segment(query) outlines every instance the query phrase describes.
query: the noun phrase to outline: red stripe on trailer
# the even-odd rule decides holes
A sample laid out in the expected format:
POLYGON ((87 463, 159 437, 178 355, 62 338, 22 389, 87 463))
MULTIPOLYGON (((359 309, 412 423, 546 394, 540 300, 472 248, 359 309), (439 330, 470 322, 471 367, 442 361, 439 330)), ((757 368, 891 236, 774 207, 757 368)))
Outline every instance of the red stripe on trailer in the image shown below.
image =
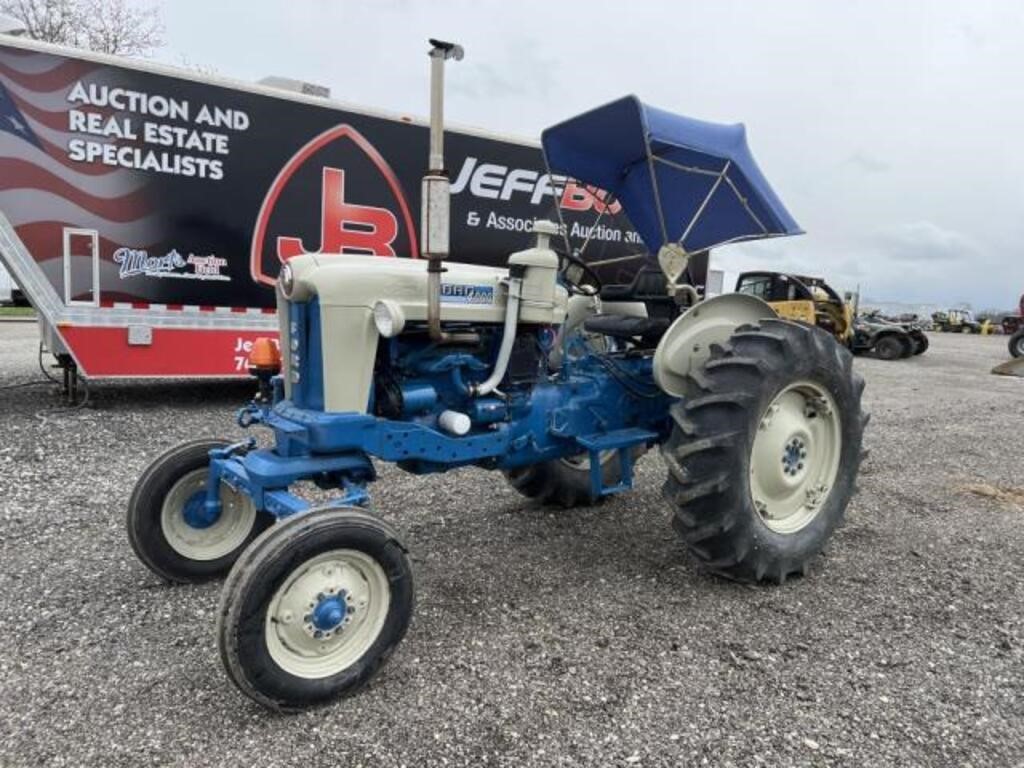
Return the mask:
POLYGON ((46 169, 27 161, 15 158, 0 158, 0 189, 8 190, 27 189, 41 190, 56 195, 97 216, 112 222, 133 222, 153 212, 146 196, 150 193, 144 187, 119 197, 103 197, 86 192, 46 169))
POLYGON ((152 342, 148 345, 129 345, 127 327, 77 326, 61 326, 58 330, 84 375, 89 378, 136 377, 248 377, 247 360, 252 343, 259 337, 276 338, 277 333, 255 330, 152 328, 152 342))
POLYGON ((24 73, 17 70, 0 62, 0 72, 16 84, 29 89, 38 91, 51 92, 70 85, 83 77, 97 67, 83 61, 67 60, 47 71, 39 73, 24 73))
POLYGON ((276 307, 253 307, 204 305, 200 306, 179 304, 154 304, 143 301, 128 301, 118 302, 108 298, 103 298, 98 306, 105 309, 126 308, 129 304, 131 309, 135 310, 184 312, 189 311, 212 312, 221 312, 235 314, 242 314, 257 313, 267 315, 276 314, 276 307))

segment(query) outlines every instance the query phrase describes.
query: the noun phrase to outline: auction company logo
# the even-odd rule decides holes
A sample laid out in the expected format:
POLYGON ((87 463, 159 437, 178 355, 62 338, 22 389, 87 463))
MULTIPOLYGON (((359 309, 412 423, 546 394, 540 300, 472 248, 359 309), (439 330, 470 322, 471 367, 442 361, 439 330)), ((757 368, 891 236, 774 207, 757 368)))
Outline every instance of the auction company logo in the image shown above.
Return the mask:
POLYGON ((147 250, 123 247, 115 250, 111 258, 119 267, 119 279, 141 276, 152 277, 164 277, 199 280, 230 280, 230 276, 222 274, 221 270, 227 267, 227 260, 213 255, 198 255, 190 253, 185 257, 174 248, 163 256, 151 256, 147 250), (192 271, 187 271, 190 266, 192 271))
MULTIPOLYGON (((292 232, 279 232, 267 243, 273 216, 287 196, 290 181, 305 168, 312 158, 329 147, 337 153, 355 149, 365 165, 365 160, 380 175, 394 200, 403 225, 409 254, 415 259, 419 256, 416 232, 406 199, 394 171, 371 143, 351 125, 343 124, 325 131, 302 147, 283 167, 268 191, 258 215, 251 249, 251 274, 255 281, 273 286, 277 271, 271 276, 264 267, 264 254, 271 245, 275 258, 268 261, 281 263, 295 256, 307 253, 352 253, 393 257, 397 255, 396 245, 402 233, 398 216, 389 208, 355 204, 346 199, 346 171, 325 160, 320 169, 320 224, 319 243, 315 244, 292 232)), ((360 189, 365 188, 369 181, 364 175, 360 177, 360 189)), ((297 197, 303 191, 297 190, 293 196, 297 197)))

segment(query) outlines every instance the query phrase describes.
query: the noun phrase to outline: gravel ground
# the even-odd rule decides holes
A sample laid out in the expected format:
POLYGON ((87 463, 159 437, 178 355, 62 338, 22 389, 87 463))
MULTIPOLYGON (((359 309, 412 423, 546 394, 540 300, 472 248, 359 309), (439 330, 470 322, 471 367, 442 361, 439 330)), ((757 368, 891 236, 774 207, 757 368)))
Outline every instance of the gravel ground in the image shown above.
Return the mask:
MULTIPOLYGON (((169 587, 134 560, 121 519, 129 493, 142 468, 164 448, 199 435, 236 434, 231 415, 249 387, 118 384, 95 389, 91 407, 68 413, 47 386, 1 390, 0 411, 7 436, 0 451, 0 760, 2 766, 696 765, 1024 765, 1024 509, 962 490, 965 484, 1020 487, 1024 424, 1024 380, 989 376, 988 369, 1006 356, 1004 339, 934 334, 924 357, 892 363, 860 358, 857 365, 866 378, 870 452, 847 521, 808 576, 779 587, 746 588, 702 574, 675 541, 659 492, 665 469, 654 453, 640 463, 637 490, 596 507, 561 514, 530 507, 493 474, 468 469, 444 477, 416 478, 386 467, 374 489, 376 510, 405 530, 418 578, 418 609, 410 633, 388 666, 361 696, 294 717, 269 715, 236 692, 220 669, 212 630, 219 586, 169 587)), ((0 386, 35 378, 35 326, 0 323, 0 386)))

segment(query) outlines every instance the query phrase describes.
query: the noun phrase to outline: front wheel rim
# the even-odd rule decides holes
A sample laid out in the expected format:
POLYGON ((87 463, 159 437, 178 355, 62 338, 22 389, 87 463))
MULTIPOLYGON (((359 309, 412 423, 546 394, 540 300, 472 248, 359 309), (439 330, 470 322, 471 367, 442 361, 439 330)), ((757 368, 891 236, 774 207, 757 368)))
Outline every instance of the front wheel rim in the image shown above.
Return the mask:
POLYGON ((227 556, 245 542, 253 528, 257 512, 251 499, 246 494, 241 493, 222 483, 220 489, 221 511, 215 520, 198 522, 190 513, 197 500, 204 502, 208 477, 208 468, 203 467, 187 473, 172 485, 164 498, 161 510, 161 527, 163 535, 169 546, 179 555, 193 561, 212 561, 227 556))
POLYGON ((764 524, 778 534, 792 534, 804 528, 817 518, 835 483, 839 470, 842 446, 841 419, 834 398, 825 388, 814 382, 804 381, 789 385, 775 397, 762 416, 752 443, 749 472, 751 494, 754 506, 764 524))
POLYGON ((349 668, 367 653, 381 633, 390 607, 391 592, 387 576, 382 567, 374 558, 358 550, 338 549, 321 554, 301 564, 287 576, 270 601, 266 615, 264 632, 267 650, 274 662, 287 673, 305 679, 321 679, 338 674, 349 668))

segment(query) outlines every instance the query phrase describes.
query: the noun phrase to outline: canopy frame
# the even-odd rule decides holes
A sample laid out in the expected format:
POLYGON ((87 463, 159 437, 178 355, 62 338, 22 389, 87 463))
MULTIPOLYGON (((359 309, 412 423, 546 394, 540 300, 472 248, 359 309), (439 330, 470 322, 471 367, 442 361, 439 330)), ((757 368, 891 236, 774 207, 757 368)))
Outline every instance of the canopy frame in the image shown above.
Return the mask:
POLYGON ((802 232, 769 185, 749 150, 743 126, 711 123, 677 115, 645 105, 635 96, 623 97, 548 128, 543 133, 544 159, 553 182, 558 179, 551 170, 604 192, 603 202, 618 200, 652 256, 668 246, 688 256, 731 243, 798 234, 802 232), (673 178, 675 174, 693 179, 673 178))

